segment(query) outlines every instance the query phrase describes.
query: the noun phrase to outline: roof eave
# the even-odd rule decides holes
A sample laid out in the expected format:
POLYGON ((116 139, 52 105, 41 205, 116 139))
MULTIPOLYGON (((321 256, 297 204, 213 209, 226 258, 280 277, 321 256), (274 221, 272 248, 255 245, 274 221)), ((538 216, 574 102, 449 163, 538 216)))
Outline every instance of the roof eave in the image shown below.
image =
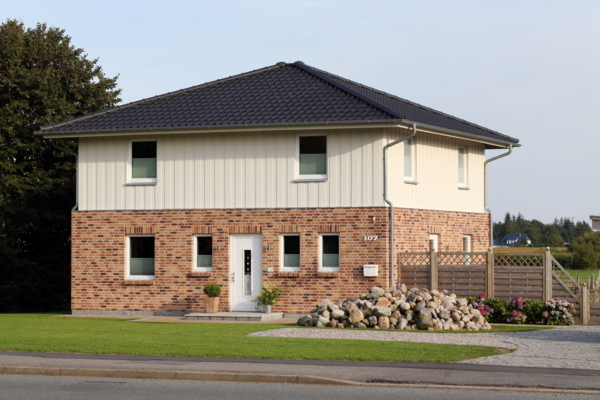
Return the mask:
POLYGON ((53 131, 41 131, 35 132, 35 135, 42 136, 47 139, 57 138, 66 139, 85 137, 110 136, 136 135, 153 134, 171 134, 201 132, 221 132, 247 130, 247 131, 266 130, 316 129, 334 129, 350 126, 354 128, 383 127, 395 127, 403 122, 399 119, 388 119, 384 120, 337 121, 289 123, 236 124, 238 125, 212 125, 169 127, 155 127, 116 129, 97 130, 53 131))

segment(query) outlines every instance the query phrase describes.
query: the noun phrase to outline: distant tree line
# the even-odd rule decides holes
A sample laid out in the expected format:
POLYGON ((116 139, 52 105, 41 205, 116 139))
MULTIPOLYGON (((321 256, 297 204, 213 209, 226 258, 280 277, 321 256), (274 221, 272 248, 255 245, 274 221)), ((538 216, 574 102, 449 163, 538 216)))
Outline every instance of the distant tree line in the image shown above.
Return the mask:
POLYGON ((542 222, 534 219, 530 220, 525 219, 522 214, 512 215, 507 212, 503 222, 494 222, 494 240, 500 241, 506 234, 526 234, 531 241, 531 246, 536 247, 543 247, 547 246, 554 247, 565 247, 565 243, 571 244, 579 237, 593 230, 586 222, 580 221, 574 222, 569 218, 555 218, 553 222, 548 224, 542 222))

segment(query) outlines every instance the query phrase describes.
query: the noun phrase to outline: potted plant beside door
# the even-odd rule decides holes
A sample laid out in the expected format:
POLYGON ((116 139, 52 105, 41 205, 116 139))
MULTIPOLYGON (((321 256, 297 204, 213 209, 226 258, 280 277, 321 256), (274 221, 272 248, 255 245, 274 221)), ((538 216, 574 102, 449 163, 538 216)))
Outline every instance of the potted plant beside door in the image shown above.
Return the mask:
POLYGON ((256 295, 251 301, 256 303, 255 309, 262 308, 263 312, 270 315, 272 306, 274 305, 280 293, 280 289, 276 287, 270 288, 263 284, 260 296, 256 295))
POLYGON ((216 284, 208 284, 203 289, 204 293, 208 296, 205 300, 205 305, 206 313, 218 313, 219 298, 221 291, 221 287, 216 284))

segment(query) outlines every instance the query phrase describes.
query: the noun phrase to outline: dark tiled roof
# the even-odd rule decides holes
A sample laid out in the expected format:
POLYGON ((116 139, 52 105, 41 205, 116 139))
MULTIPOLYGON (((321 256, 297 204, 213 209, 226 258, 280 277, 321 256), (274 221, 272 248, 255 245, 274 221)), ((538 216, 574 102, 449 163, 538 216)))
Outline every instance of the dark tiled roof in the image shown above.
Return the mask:
POLYGON ((65 133, 99 131, 183 128, 188 127, 209 127, 272 124, 344 123, 372 122, 403 119, 442 128, 473 134, 516 144, 518 140, 456 118, 305 65, 299 62, 294 64, 278 63, 277 65, 128 104, 41 128, 46 133, 65 133))

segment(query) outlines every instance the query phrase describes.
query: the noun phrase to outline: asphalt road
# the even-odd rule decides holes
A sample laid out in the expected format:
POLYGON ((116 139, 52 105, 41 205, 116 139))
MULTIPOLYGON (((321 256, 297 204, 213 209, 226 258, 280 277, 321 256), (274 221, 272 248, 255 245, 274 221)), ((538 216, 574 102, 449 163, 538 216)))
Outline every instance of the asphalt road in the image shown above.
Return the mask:
POLYGON ((124 379, 56 377, 3 375, 0 379, 0 400, 73 400, 77 399, 94 400, 122 400, 209 399, 233 399, 237 400, 258 399, 290 400, 323 398, 328 399, 370 399, 374 398, 391 399, 430 399, 459 400, 472 399, 503 400, 590 399, 595 396, 584 395, 464 390, 415 389, 383 387, 361 387, 310 385, 293 385, 258 383, 205 382, 193 381, 135 380, 124 379))

